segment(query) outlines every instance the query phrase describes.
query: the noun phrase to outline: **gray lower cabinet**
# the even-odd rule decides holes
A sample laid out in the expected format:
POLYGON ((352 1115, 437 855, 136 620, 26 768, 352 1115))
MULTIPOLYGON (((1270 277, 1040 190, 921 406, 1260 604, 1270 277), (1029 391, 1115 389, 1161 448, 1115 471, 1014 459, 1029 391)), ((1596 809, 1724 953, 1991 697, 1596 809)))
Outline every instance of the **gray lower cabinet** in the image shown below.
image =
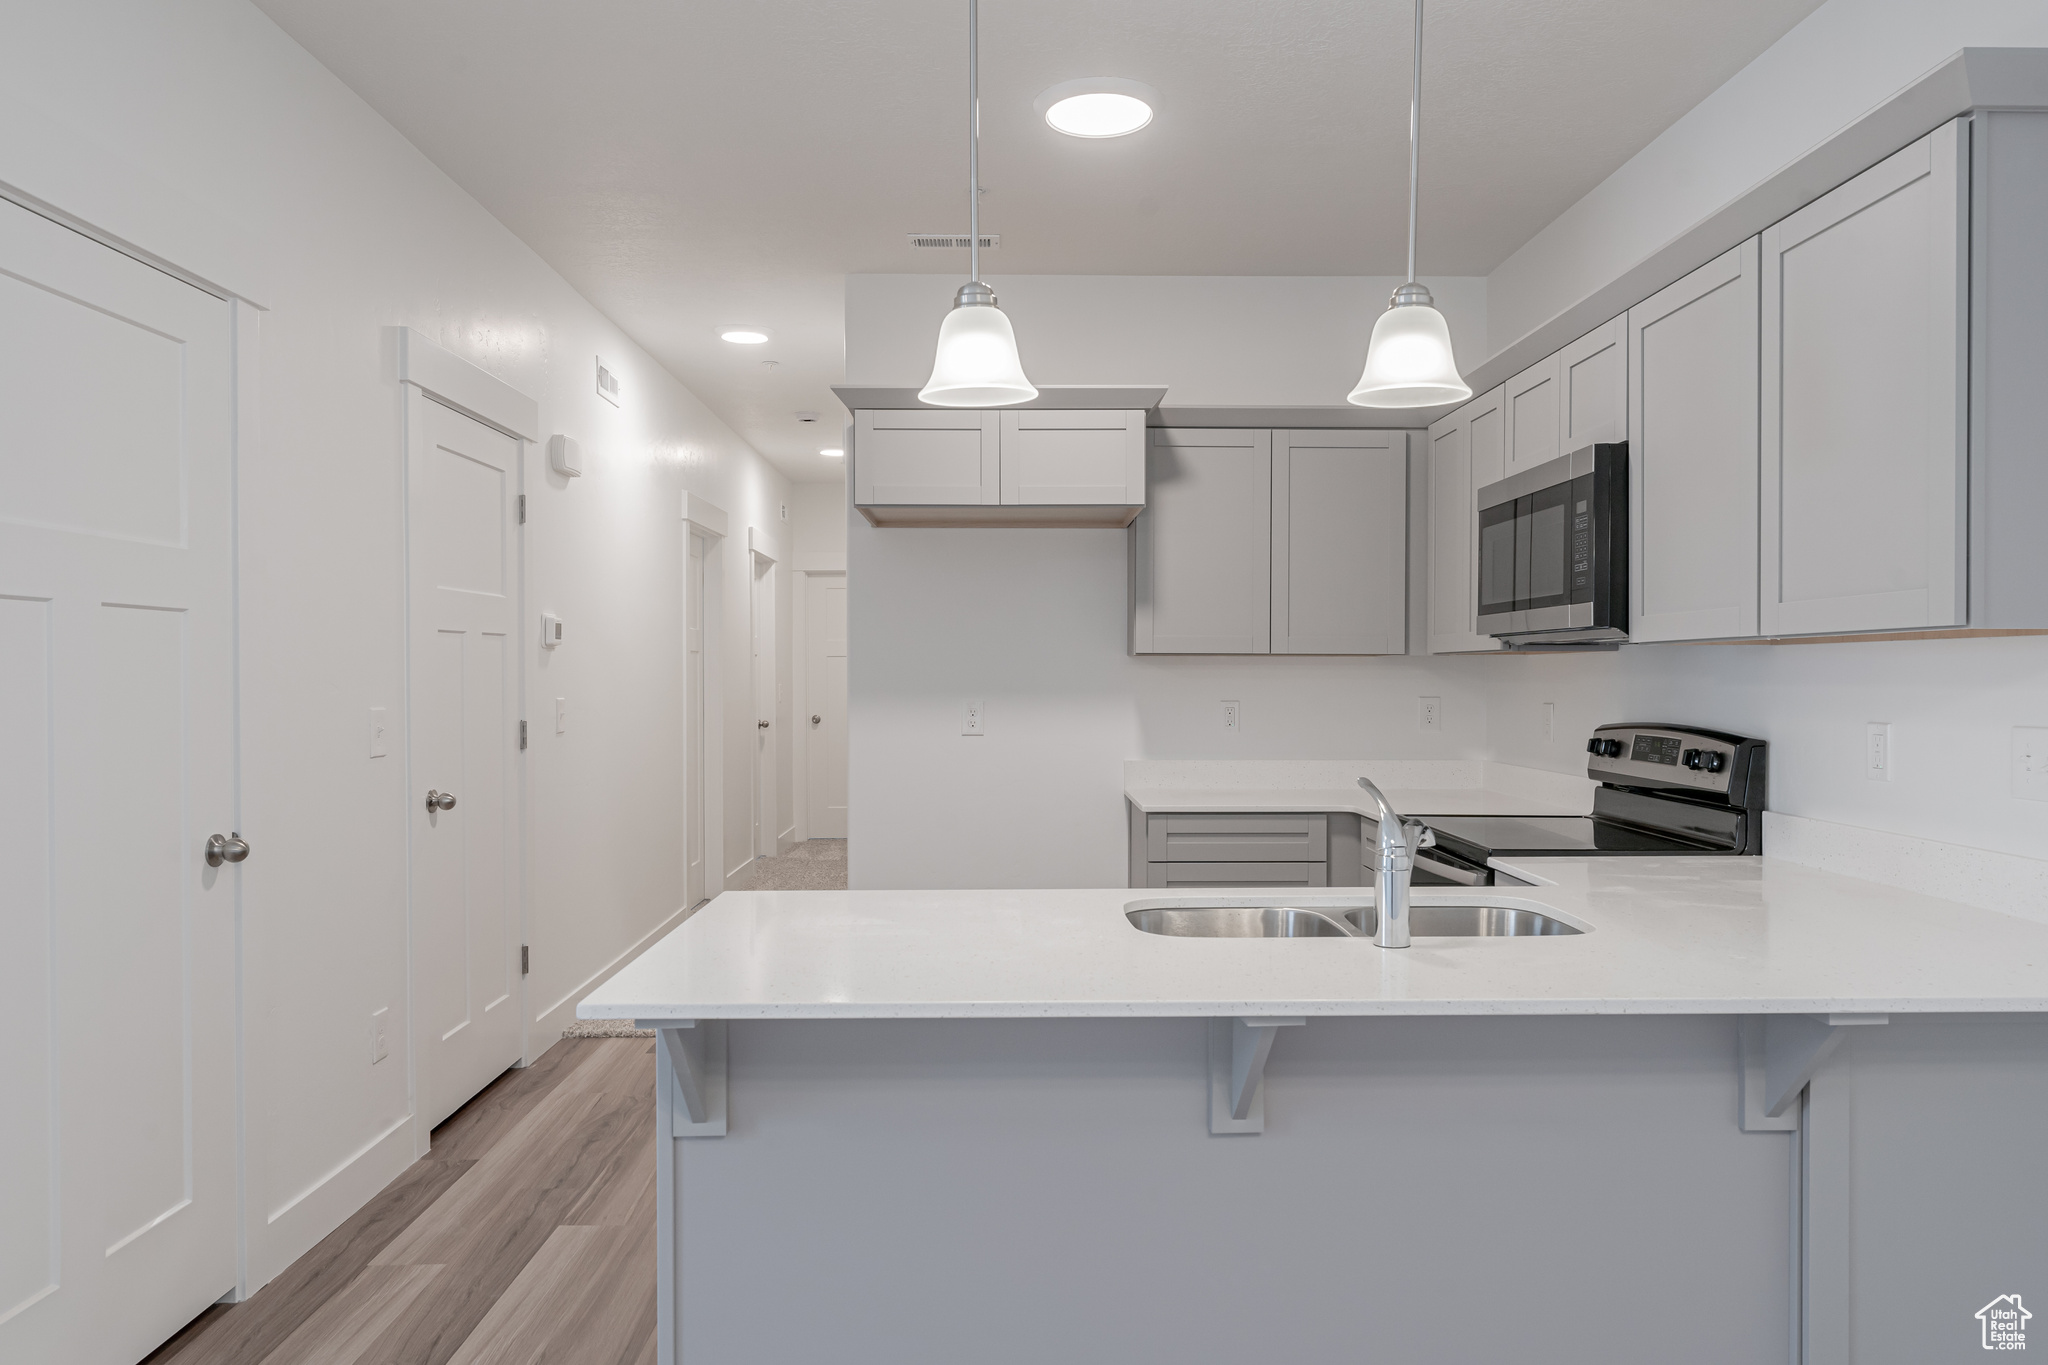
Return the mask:
POLYGON ((1243 887, 1301 888, 1363 885, 1359 817, 1354 813, 1147 813, 1130 808, 1130 886, 1156 888, 1243 887))

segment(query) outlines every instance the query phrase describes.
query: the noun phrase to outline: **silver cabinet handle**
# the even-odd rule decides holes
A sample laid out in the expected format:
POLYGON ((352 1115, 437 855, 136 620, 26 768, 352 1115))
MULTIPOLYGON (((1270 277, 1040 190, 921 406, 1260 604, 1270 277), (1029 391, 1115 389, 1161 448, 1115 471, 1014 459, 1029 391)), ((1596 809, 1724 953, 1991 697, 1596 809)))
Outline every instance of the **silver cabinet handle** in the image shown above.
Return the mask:
POLYGON ((762 729, 770 728, 770 722, 766 720, 759 720, 757 723, 757 728, 762 729))
POLYGON ((210 837, 205 847, 205 860, 210 867, 220 867, 223 863, 238 864, 247 859, 251 851, 250 846, 237 832, 226 836, 216 834, 210 837))
POLYGON ((456 805, 456 798, 452 793, 442 792, 430 789, 426 797, 426 807, 429 812, 452 810, 456 805))
POLYGON ((813 725, 817 725, 821 723, 821 716, 814 713, 810 719, 813 725))

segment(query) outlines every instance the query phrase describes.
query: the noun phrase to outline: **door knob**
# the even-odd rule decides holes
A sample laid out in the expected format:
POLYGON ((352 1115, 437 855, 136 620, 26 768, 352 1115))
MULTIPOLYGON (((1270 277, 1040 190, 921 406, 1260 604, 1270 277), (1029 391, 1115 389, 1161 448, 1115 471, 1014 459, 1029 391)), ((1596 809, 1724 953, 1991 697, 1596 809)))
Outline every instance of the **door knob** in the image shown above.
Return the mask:
POLYGON ((249 844, 236 833, 225 836, 217 834, 210 837, 205 847, 205 860, 209 866, 218 867, 224 863, 238 864, 247 859, 251 850, 249 844))
POLYGON ((759 720, 757 723, 757 728, 762 729, 770 728, 770 722, 766 720, 759 720))
POLYGON ((813 725, 817 725, 821 723, 821 716, 814 713, 810 719, 813 725))
POLYGON ((430 789, 426 797, 426 807, 429 812, 452 810, 456 804, 456 798, 452 793, 442 792, 430 789))

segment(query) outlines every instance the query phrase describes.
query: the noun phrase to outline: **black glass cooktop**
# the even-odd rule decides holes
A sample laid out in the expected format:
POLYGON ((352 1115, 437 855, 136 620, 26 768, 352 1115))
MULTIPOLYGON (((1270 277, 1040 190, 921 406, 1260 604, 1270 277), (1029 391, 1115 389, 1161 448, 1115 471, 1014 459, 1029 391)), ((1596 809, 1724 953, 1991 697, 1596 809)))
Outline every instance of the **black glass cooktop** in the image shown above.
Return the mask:
POLYGON ((1426 817, 1424 822, 1436 832, 1439 845, 1482 864, 1491 856, 1564 856, 1594 854, 1702 853, 1716 849, 1592 817, 1426 817))

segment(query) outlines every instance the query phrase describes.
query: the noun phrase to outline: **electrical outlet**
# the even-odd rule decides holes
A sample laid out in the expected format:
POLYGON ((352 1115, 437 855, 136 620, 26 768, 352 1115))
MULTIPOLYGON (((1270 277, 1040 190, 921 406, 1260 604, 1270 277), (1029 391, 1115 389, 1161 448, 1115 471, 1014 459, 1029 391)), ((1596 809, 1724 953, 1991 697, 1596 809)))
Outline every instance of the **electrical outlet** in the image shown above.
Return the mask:
POLYGON ((388 1055, 388 1038, 389 1006, 375 1010, 371 1016, 371 1053, 370 1060, 373 1065, 385 1060, 388 1055))
POLYGON ((555 731, 558 735, 566 733, 567 723, 566 699, 558 696, 555 700, 555 731))
POLYGON ((1241 703, 1236 700, 1225 700, 1221 702, 1222 712, 1222 728, 1227 733, 1235 734, 1241 731, 1242 726, 1241 703))
POLYGON ((1542 707, 1542 737, 1547 744, 1554 739, 1554 719, 1555 705, 1551 702, 1543 702, 1542 707))
POLYGON ((965 702, 961 734, 965 736, 979 736, 986 733, 985 702, 977 700, 965 702))
POLYGON ((1871 722, 1866 724, 1865 751, 1865 775, 1868 780, 1891 781, 1893 750, 1891 727, 1888 723, 1871 722))
POLYGON ((1441 731, 1441 698, 1432 696, 1419 697, 1420 709, 1420 728, 1425 731, 1441 731))
POLYGON ((371 707, 369 711, 369 757, 378 758, 386 756, 388 752, 388 710, 383 707, 371 707))
POLYGON ((2048 728, 2034 727, 2015 727, 2012 732, 2012 791, 2016 798, 2048 802, 2048 728))

